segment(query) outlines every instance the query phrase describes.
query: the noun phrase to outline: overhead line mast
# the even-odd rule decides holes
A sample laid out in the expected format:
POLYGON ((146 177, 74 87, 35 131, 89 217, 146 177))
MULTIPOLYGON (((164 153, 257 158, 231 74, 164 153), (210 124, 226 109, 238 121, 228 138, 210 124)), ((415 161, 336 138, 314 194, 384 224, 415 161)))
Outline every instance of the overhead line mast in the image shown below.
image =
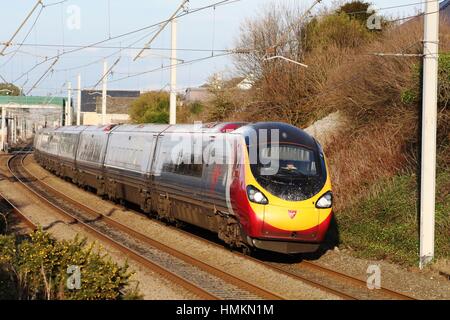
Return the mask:
POLYGON ((429 1, 425 4, 424 25, 424 48, 423 93, 422 133, 421 172, 420 211, 420 269, 433 260, 434 256, 435 240, 435 205, 436 183, 436 145, 437 123, 438 83, 439 47, 439 0, 429 1))
POLYGON ((177 82, 177 65, 178 61, 177 56, 177 25, 176 18, 177 14, 181 11, 189 0, 183 0, 175 11, 168 20, 167 19, 160 29, 145 45, 136 56, 133 61, 136 61, 142 54, 145 50, 149 48, 152 43, 171 21, 171 69, 170 92, 170 124, 176 124, 176 118, 177 96, 176 88, 177 82))

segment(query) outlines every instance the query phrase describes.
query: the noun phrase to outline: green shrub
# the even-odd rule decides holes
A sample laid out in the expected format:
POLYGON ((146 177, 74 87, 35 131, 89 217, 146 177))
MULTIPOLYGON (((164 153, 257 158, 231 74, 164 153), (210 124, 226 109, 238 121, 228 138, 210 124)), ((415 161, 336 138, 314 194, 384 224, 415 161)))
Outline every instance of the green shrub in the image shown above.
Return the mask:
POLYGON ((110 259, 94 250, 93 245, 86 246, 86 239, 76 238, 70 241, 57 241, 48 234, 40 230, 31 234, 29 239, 19 242, 12 236, 0 236, 0 270, 5 274, 9 274, 9 285, 14 288, 12 295, 17 299, 56 299, 79 300, 110 299, 123 299, 127 297, 127 285, 132 274, 128 270, 128 265, 119 266, 110 259), (81 271, 81 288, 70 290, 66 284, 70 274, 67 273, 69 266, 79 266, 81 271))
MULTIPOLYGON (((443 109, 447 109, 449 105, 450 99, 450 53, 442 53, 439 57, 439 62, 438 81, 439 87, 438 104, 439 108, 443 109)), ((402 102, 406 104, 416 104, 421 102, 422 94, 421 90, 422 78, 422 65, 414 64, 412 69, 411 84, 412 82, 411 88, 402 93, 402 102), (404 100, 405 93, 407 95, 404 100)))
POLYGON ((348 15, 352 19, 353 19, 357 20, 361 22, 361 24, 366 24, 367 21, 371 15, 371 14, 368 13, 368 10, 371 5, 370 3, 361 1, 353 1, 344 4, 341 6, 339 8, 336 12, 339 14, 344 13, 348 15))
POLYGON ((0 83, 0 96, 18 96, 22 95, 20 88, 10 83, 0 83))
POLYGON ((204 109, 204 105, 200 102, 193 102, 193 103, 189 105, 189 109, 191 113, 195 115, 199 115, 204 109))
POLYGON ((418 95, 416 90, 413 90, 409 89, 402 92, 401 97, 401 99, 402 103, 407 104, 407 105, 415 103, 418 99, 418 95))
POLYGON ((348 15, 344 13, 330 15, 322 18, 314 18, 306 27, 307 41, 304 46, 308 50, 323 50, 335 47, 341 49, 352 48, 356 48, 366 43, 373 38, 372 33, 367 28, 365 24, 363 24, 358 20, 353 19, 348 15))
POLYGON ((149 92, 142 95, 133 102, 129 112, 130 117, 132 122, 140 124, 143 123, 158 123, 165 124, 169 123, 169 111, 170 101, 169 94, 165 92, 149 92))

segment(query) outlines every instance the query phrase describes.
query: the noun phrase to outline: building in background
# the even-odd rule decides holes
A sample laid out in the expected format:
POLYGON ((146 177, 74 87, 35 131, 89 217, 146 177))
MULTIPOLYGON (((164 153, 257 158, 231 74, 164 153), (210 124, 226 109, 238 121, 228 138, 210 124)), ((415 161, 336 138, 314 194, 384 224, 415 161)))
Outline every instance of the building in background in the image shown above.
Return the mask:
POLYGON ((16 145, 30 141, 33 137, 35 132, 41 128, 56 127, 63 125, 65 118, 66 99, 57 97, 17 96, 0 96, 1 125, 0 126, 0 149, 4 151, 16 145))
POLYGON ((210 92, 209 87, 203 86, 202 87, 194 88, 190 88, 186 89, 185 94, 182 100, 183 104, 187 104, 197 102, 205 103, 209 102, 214 99, 214 95, 210 92))
MULTIPOLYGON (((106 122, 112 124, 127 123, 130 121, 128 112, 132 102, 140 96, 141 92, 134 90, 108 90, 107 95, 106 122)), ((81 95, 81 120, 83 125, 96 125, 102 122, 102 90, 82 90, 81 95)))

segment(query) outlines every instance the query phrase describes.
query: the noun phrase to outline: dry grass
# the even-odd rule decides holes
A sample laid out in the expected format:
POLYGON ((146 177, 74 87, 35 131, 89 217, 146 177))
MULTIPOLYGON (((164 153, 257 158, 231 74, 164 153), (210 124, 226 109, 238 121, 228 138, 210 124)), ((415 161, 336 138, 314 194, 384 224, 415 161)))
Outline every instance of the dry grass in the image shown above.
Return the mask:
MULTIPOLYGON (((336 197, 335 210, 343 242, 372 258, 388 258, 394 261, 415 264, 417 253, 417 212, 418 190, 416 171, 419 167, 421 100, 420 96, 421 80, 421 56, 411 57, 379 56, 374 53, 399 53, 422 54, 423 19, 417 19, 399 26, 392 26, 378 34, 369 33, 341 17, 335 17, 323 23, 319 20, 318 28, 312 34, 316 36, 312 41, 302 37, 307 28, 290 36, 296 39, 287 46, 279 48, 284 56, 306 63, 310 68, 305 69, 279 61, 268 64, 258 54, 241 57, 237 62, 244 71, 250 72, 254 70, 257 80, 253 89, 246 93, 246 98, 231 99, 234 106, 239 106, 226 119, 250 121, 284 121, 304 128, 338 110, 346 119, 345 129, 340 132, 332 134, 325 147, 332 177, 333 191, 336 197), (413 98, 409 100, 405 98, 411 91, 413 98), (292 43, 300 43, 299 47, 293 47, 292 43)), ((438 133, 437 225, 437 247, 438 257, 448 255, 449 208, 450 128, 449 91, 450 81, 441 78, 438 133)), ((283 24, 277 26, 278 11, 244 27, 240 47, 249 47, 265 48, 278 39, 283 24)), ((450 23, 442 20, 440 32, 440 52, 450 52, 450 23)), ((450 64, 450 58, 443 62, 450 64)))
POLYGON ((378 124, 365 127, 363 134, 352 134, 348 132, 346 134, 339 136, 332 142, 328 144, 327 152, 329 160, 333 184, 334 192, 336 196, 335 208, 337 212, 355 203, 365 196, 367 191, 373 184, 381 179, 389 178, 403 170, 411 160, 411 156, 405 153, 404 136, 409 132, 414 131, 414 128, 399 128, 400 124, 387 126, 378 124))
MULTIPOLYGON (((405 171, 415 171, 418 166, 420 104, 405 105, 400 97, 404 91, 419 84, 413 75, 414 64, 421 63, 418 59, 387 57, 379 57, 359 55, 349 58, 347 62, 330 72, 329 83, 341 82, 346 84, 326 96, 316 100, 320 109, 329 111, 342 110, 352 122, 346 133, 337 138, 328 148, 327 152, 331 164, 334 187, 337 195, 337 211, 353 204, 366 193, 368 188, 377 181, 388 178, 405 171)), ((422 34, 421 21, 417 21, 387 33, 384 39, 371 44, 367 47, 367 52, 395 52, 416 53, 420 52, 420 43, 416 43, 422 34)), ((443 149, 446 143, 442 138, 449 133, 448 110, 442 110, 440 117, 439 135, 441 163, 450 163, 443 149)), ((441 49, 446 51, 450 46, 447 35, 450 31, 449 25, 442 26, 441 49)))
MULTIPOLYGON (((325 147, 331 167, 332 179, 337 200, 336 206, 337 212, 365 197, 368 189, 378 181, 389 178, 403 172, 414 172, 418 166, 420 103, 405 103, 401 96, 413 87, 419 92, 421 78, 416 75, 421 63, 421 57, 378 56, 373 53, 399 53, 422 54, 423 21, 418 19, 399 26, 392 26, 378 34, 369 33, 353 22, 339 16, 319 24, 313 33, 314 41, 302 38, 297 32, 294 36, 301 47, 293 47, 291 42, 288 46, 280 48, 285 56, 304 62, 310 66, 307 70, 281 61, 265 64, 259 55, 242 57, 237 62, 243 70, 254 70, 258 80, 252 90, 246 93, 246 97, 230 95, 229 99, 235 110, 224 119, 244 121, 281 121, 305 127, 335 111, 339 111, 348 118, 347 128, 325 147)), ((278 39, 284 24, 277 25, 277 18, 282 12, 268 14, 256 22, 249 22, 239 43, 242 48, 253 44, 264 49, 278 39)), ((448 153, 443 152, 450 139, 448 107, 440 110, 439 125, 439 163, 450 163, 448 153)), ((442 22, 441 26, 440 51, 450 50, 450 24, 442 22)))

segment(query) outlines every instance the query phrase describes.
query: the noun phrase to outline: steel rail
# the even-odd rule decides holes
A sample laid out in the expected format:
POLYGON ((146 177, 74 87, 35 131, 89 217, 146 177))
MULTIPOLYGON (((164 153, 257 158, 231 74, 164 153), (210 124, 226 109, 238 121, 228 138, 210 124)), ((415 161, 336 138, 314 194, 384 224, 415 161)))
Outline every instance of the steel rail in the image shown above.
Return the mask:
POLYGON ((21 222, 25 224, 27 228, 33 231, 37 231, 37 225, 30 219, 24 214, 21 212, 22 211, 8 199, 3 195, 5 194, 0 193, 0 200, 3 200, 9 206, 11 210, 9 211, 11 212, 17 217, 18 217, 21 222))
MULTIPOLYGON (((9 211, 11 212, 17 217, 18 217, 21 222, 25 224, 27 228, 33 231, 36 231, 38 227, 37 226, 34 222, 23 213, 17 206, 2 193, 0 191, 0 197, 11 210, 9 211)), ((7 155, 11 157, 11 155, 5 154, 1 154, 3 157, 3 155, 7 155)))
MULTIPOLYGON (((366 281, 360 279, 328 268, 324 267, 313 262, 303 260, 299 266, 308 268, 311 270, 316 270, 331 275, 332 277, 339 278, 345 281, 354 283, 354 284, 363 288, 367 288, 367 284, 366 281)), ((392 290, 384 287, 381 287, 375 291, 378 293, 381 293, 396 299, 403 300, 417 300, 412 297, 392 290)))
POLYGON ((143 234, 115 220, 80 202, 75 200, 51 186, 37 177, 27 169, 23 162, 27 156, 23 156, 21 161, 23 170, 25 170, 29 176, 34 178, 36 183, 39 183, 49 190, 58 197, 85 211, 91 215, 96 219, 98 219, 115 228, 155 248, 179 259, 189 264, 196 266, 204 271, 217 277, 246 291, 251 292, 262 298, 270 300, 280 300, 284 298, 256 285, 252 284, 247 281, 234 276, 189 255, 183 253, 143 234))
MULTIPOLYGON (((319 282, 308 278, 308 277, 288 271, 281 266, 277 266, 243 254, 237 251, 236 253, 247 259, 290 277, 310 285, 316 288, 346 300, 358 300, 359 298, 354 295, 348 294, 339 290, 334 289, 319 282)), ((309 261, 304 260, 297 265, 301 268, 303 267, 315 271, 319 271, 328 274, 334 278, 338 278, 347 283, 344 284, 352 283, 358 287, 367 289, 367 285, 365 281, 349 275, 329 269, 309 261)), ((379 288, 376 293, 385 295, 387 297, 403 300, 416 300, 415 298, 392 290, 384 287, 379 288)), ((165 226, 206 243, 222 248, 223 246, 192 233, 186 231, 182 229, 164 225, 165 226)), ((56 192, 67 199, 72 202, 77 202, 44 182, 42 180, 41 183, 46 184, 56 192)), ((125 228, 132 233, 139 234, 138 232, 128 227, 121 224, 121 227, 125 228)), ((93 209, 83 204, 78 203, 90 211, 98 213, 93 209)), ((144 217, 148 217, 133 209, 127 208, 129 210, 144 217)), ((118 222, 108 217, 104 216, 107 219, 116 225, 118 222)), ((160 221, 156 221, 157 223, 161 223, 160 221)), ((25 170, 30 171, 25 168, 25 170)))
POLYGON ((218 300, 218 298, 187 280, 170 271, 165 269, 141 255, 134 250, 125 246, 119 242, 100 232, 81 219, 76 217, 65 210, 54 204, 34 190, 17 175, 17 173, 11 164, 12 160, 18 157, 17 155, 12 157, 8 161, 8 168, 17 181, 26 188, 33 194, 46 203, 50 207, 55 209, 61 215, 71 219, 92 235, 102 240, 134 260, 138 262, 147 268, 159 274, 163 277, 181 286, 190 292, 202 299, 209 300, 218 300))

